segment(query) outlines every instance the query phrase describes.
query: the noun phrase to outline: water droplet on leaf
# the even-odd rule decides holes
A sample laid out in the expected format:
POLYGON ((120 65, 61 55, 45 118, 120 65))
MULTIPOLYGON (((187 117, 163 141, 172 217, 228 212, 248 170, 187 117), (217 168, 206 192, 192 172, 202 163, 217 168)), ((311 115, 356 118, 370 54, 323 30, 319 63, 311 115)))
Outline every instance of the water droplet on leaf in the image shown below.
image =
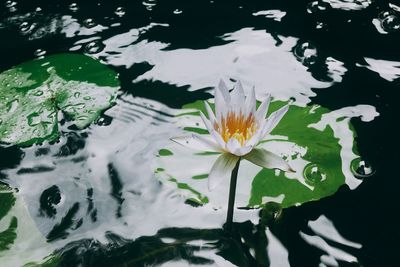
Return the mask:
POLYGON ((28 125, 31 126, 35 126, 39 124, 40 122, 40 118, 39 113, 35 112, 27 116, 28 121, 28 125))
POLYGON ((11 101, 6 104, 7 108, 7 111, 11 113, 15 111, 17 109, 18 105, 18 99, 15 99, 11 101))
POLYGON ((320 169, 317 164, 311 163, 305 167, 303 171, 303 175, 305 179, 306 183, 313 186, 322 181, 326 178, 326 176, 320 169))
POLYGON ((35 92, 34 95, 36 96, 40 96, 44 94, 45 93, 41 90, 39 90, 35 92))

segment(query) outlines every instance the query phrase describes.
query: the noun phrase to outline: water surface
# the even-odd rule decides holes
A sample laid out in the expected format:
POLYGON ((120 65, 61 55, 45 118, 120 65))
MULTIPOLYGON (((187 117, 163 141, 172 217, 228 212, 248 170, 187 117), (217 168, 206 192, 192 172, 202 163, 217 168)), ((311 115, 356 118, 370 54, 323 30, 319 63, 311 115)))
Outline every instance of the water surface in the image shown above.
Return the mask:
POLYGON ((30 262, 42 262, 49 256, 62 266, 212 266, 397 266, 400 233, 398 216, 397 141, 395 126, 398 120, 395 102, 399 97, 400 57, 400 4, 395 1, 352 1, 338 0, 316 1, 144 1, 0 1, 0 72, 34 58, 66 52, 86 54, 98 59, 119 74, 121 88, 116 105, 107 111, 97 123, 81 131, 63 125, 60 141, 24 148, 6 145, 0 147, 0 181, 9 186, 16 198, 13 208, 0 223, 0 231, 7 229, 14 215, 18 219, 17 238, 9 250, 0 251, 1 266, 22 266, 30 262), (246 88, 255 85, 257 98, 261 100, 269 93, 277 100, 290 100, 300 106, 317 104, 337 112, 345 112, 354 127, 359 154, 374 170, 374 175, 361 179, 357 186, 344 185, 331 197, 283 210, 278 219, 271 219, 275 214, 260 214, 259 210, 236 210, 235 236, 230 238, 222 229, 226 210, 209 205, 194 207, 172 185, 161 183, 154 175, 154 159, 160 149, 169 143, 169 138, 181 132, 175 116, 183 105, 212 97, 212 89, 222 77, 232 86, 236 80, 241 80, 246 88))

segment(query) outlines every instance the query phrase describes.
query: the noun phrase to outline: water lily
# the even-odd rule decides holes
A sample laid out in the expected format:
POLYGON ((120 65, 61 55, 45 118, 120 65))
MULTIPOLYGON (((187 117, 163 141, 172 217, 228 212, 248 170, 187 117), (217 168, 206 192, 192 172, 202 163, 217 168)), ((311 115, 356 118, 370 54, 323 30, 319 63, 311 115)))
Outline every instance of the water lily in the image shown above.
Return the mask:
POLYGON ((209 104, 205 101, 205 105, 208 115, 208 119, 201 111, 200 114, 205 126, 210 134, 206 135, 193 133, 189 136, 173 138, 172 140, 182 145, 198 150, 221 153, 212 167, 208 179, 208 186, 211 191, 231 173, 233 177, 239 166, 240 159, 243 158, 263 168, 278 169, 285 171, 293 171, 288 163, 279 156, 262 148, 256 147, 277 125, 289 108, 287 105, 274 112, 267 119, 266 116, 271 98, 270 95, 262 102, 257 110, 254 86, 249 95, 245 96, 241 81, 237 82, 231 94, 222 79, 215 91, 215 114, 212 110, 209 104))

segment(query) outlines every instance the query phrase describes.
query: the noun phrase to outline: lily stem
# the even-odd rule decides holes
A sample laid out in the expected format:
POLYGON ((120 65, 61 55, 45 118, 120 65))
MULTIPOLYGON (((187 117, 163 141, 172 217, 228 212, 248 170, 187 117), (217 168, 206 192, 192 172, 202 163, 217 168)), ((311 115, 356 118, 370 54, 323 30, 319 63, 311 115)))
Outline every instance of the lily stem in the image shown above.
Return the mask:
POLYGON ((226 226, 226 230, 231 233, 233 223, 233 219, 234 207, 236 191, 237 179, 240 162, 240 157, 232 171, 231 176, 229 195, 228 209, 227 213, 226 226))

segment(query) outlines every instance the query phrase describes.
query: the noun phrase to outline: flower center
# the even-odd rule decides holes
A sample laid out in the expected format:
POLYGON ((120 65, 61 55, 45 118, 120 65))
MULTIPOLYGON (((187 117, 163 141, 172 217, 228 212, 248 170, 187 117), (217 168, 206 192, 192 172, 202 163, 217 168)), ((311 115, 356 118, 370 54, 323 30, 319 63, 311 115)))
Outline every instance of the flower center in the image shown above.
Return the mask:
POLYGON ((219 132, 224 141, 227 142, 232 138, 236 138, 243 147, 246 141, 250 139, 255 133, 258 127, 253 114, 251 112, 246 118, 242 112, 238 113, 235 113, 231 111, 227 113, 226 117, 222 116, 219 124, 216 122, 214 125, 214 129, 219 132))

